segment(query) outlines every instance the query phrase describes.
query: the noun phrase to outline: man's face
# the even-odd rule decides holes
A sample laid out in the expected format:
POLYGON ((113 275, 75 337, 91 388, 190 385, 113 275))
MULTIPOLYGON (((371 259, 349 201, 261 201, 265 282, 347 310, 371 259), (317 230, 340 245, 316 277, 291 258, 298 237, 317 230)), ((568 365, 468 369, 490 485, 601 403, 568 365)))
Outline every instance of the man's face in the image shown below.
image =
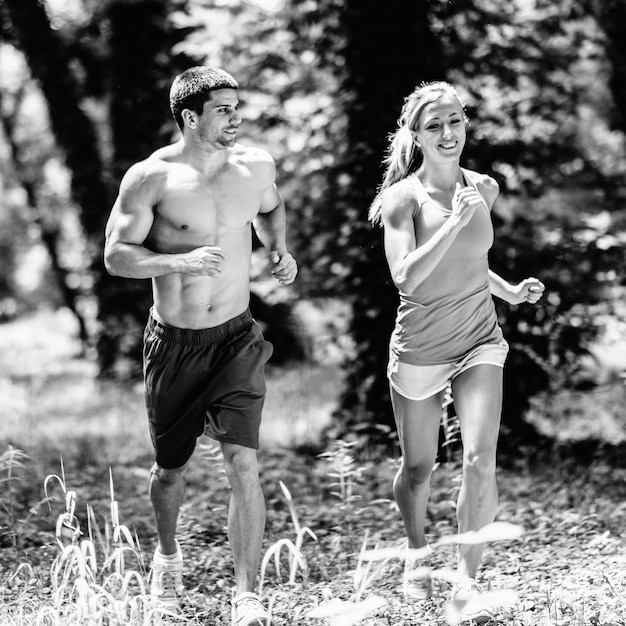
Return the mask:
POLYGON ((209 100, 205 102, 202 114, 198 118, 196 132, 202 143, 209 143, 221 148, 231 147, 236 143, 237 130, 242 120, 238 112, 239 104, 236 90, 226 88, 213 91, 209 100))

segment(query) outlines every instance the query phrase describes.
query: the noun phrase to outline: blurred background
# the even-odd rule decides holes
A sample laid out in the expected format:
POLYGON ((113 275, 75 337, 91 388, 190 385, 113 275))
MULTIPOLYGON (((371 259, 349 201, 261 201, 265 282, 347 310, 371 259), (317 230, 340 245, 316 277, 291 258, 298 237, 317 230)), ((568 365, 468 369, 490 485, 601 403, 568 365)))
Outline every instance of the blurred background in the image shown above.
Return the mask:
POLYGON ((611 454, 620 463, 626 435, 624 376, 626 351, 626 4, 621 0, 389 0, 383 3, 359 0, 0 0, 0 443, 32 451, 35 439, 57 459, 59 450, 74 449, 76 462, 115 461, 149 450, 142 399, 140 344, 150 300, 150 282, 109 277, 102 267, 103 230, 123 174, 131 164, 179 137, 167 105, 171 79, 189 66, 201 64, 223 67, 239 80, 242 117, 240 142, 266 148, 277 161, 279 185, 288 209, 290 247, 300 266, 300 276, 291 288, 276 286, 267 273, 264 254, 255 250, 252 309, 276 351, 271 364, 265 442, 289 447, 318 446, 341 437, 365 450, 395 448, 395 435, 385 376, 388 340, 397 303, 383 254, 381 232, 367 223, 366 212, 382 176, 381 161, 405 97, 422 81, 449 80, 465 98, 471 123, 464 166, 494 175, 502 189, 493 214, 496 237, 490 260, 493 269, 514 283, 531 274, 546 283, 546 296, 537 307, 496 305, 511 350, 506 370, 501 456, 546 452, 590 457, 611 454))

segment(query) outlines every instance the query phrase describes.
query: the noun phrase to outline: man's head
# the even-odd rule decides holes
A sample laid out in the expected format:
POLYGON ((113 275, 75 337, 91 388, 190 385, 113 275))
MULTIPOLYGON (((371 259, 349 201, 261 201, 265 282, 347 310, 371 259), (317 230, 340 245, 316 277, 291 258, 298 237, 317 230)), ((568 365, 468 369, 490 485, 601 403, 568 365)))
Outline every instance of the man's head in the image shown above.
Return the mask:
POLYGON ((199 115, 202 114, 204 104, 211 98, 211 92, 220 89, 238 89, 239 85, 233 77, 223 70, 216 68, 210 68, 202 66, 196 66, 185 71, 174 79, 170 91, 170 107, 175 120, 181 132, 184 125, 181 112, 186 109, 192 110, 199 115))

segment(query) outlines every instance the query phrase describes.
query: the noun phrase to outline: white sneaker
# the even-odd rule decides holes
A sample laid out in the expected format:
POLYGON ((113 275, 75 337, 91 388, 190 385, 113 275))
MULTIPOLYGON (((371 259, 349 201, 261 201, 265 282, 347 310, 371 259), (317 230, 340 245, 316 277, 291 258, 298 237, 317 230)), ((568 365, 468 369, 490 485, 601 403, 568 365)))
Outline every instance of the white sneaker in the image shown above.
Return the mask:
POLYGON ((429 599, 432 595, 432 587, 431 570, 427 567, 420 567, 418 563, 407 561, 405 565, 403 576, 403 592, 407 598, 417 601, 429 599))
POLYGON ((151 583, 150 594, 157 607, 165 609, 176 609, 180 604, 184 590, 182 580, 183 558, 181 549, 177 541, 177 551, 175 559, 166 559, 157 549, 155 551, 152 563, 151 574, 151 583))
POLYGON ((242 592, 231 600, 232 610, 232 626, 275 626, 268 612, 263 605, 258 595, 251 592, 242 592))
POLYGON ((452 589, 450 602, 453 609, 457 612, 460 617, 459 624, 483 625, 494 619, 496 613, 495 608, 486 603, 481 599, 481 595, 484 593, 482 588, 474 579, 469 579, 465 581, 457 584, 452 589))
MULTIPOLYGON (((425 600, 431 597, 432 593, 432 587, 431 568, 421 565, 421 561, 407 555, 404 562, 403 583, 403 592, 408 599, 418 601, 425 600)), ((425 550, 429 555, 432 551, 427 545, 425 550)))

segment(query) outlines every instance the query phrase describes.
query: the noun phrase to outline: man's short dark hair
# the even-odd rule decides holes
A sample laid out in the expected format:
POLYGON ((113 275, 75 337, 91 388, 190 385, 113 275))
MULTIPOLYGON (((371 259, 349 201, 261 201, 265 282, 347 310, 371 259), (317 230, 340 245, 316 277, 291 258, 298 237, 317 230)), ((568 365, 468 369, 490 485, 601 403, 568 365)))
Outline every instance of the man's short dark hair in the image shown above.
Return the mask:
POLYGON ((228 73, 222 69, 197 66, 188 69, 175 78, 170 89, 170 109, 178 126, 181 131, 184 125, 181 114, 184 109, 189 109, 200 115, 203 110, 204 104, 208 101, 213 90, 226 88, 233 89, 239 89, 237 81, 228 73))

